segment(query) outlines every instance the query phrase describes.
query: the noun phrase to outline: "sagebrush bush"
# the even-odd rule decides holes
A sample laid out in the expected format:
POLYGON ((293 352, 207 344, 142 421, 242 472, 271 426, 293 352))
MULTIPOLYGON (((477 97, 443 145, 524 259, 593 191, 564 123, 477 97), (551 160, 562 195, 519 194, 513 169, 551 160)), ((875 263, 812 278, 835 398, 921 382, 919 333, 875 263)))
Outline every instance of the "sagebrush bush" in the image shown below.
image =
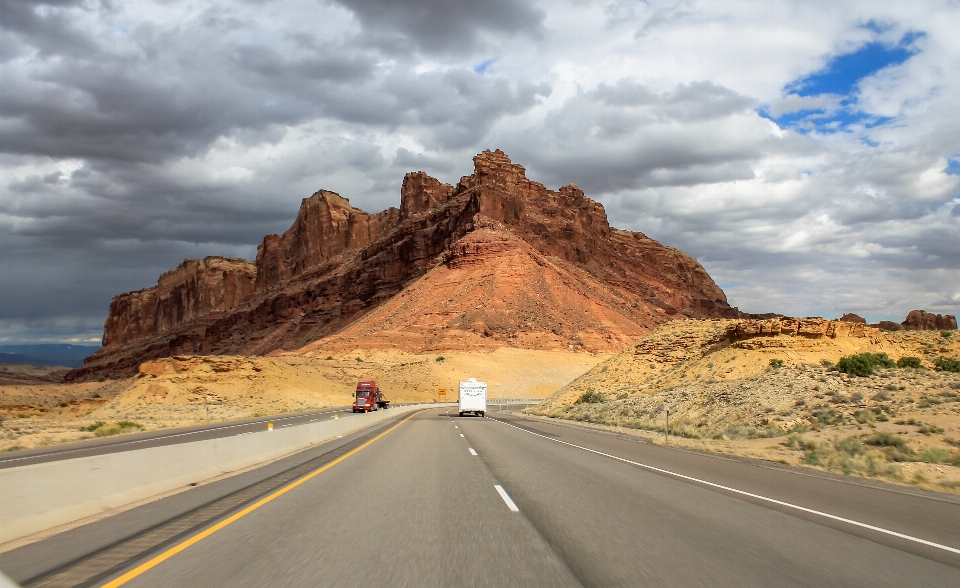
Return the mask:
POLYGON ((917 357, 910 356, 906 356, 901 358, 896 362, 897 368, 912 368, 917 369, 922 367, 921 359, 917 357))
POLYGON ((875 367, 895 367, 896 363, 888 357, 886 353, 864 353, 841 358, 836 367, 837 371, 856 376, 864 377, 873 375, 875 367))
POLYGON ((605 396, 601 393, 597 392, 592 388, 588 388, 587 391, 580 395, 574 404, 580 404, 601 403, 606 401, 605 396))
POLYGON ((941 356, 933 362, 937 371, 944 371, 954 373, 960 373, 960 361, 950 358, 941 356))

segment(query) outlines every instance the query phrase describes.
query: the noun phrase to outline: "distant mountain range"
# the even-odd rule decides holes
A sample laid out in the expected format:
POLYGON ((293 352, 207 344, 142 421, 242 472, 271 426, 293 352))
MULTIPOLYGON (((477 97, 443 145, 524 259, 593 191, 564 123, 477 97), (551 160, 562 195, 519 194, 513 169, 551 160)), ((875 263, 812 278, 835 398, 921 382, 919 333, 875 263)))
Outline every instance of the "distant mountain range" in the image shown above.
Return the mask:
POLYGON ((37 366, 62 366, 76 368, 82 366, 84 359, 98 350, 101 346, 90 346, 67 344, 24 344, 20 345, 0 345, 0 363, 9 364, 29 364, 37 366))

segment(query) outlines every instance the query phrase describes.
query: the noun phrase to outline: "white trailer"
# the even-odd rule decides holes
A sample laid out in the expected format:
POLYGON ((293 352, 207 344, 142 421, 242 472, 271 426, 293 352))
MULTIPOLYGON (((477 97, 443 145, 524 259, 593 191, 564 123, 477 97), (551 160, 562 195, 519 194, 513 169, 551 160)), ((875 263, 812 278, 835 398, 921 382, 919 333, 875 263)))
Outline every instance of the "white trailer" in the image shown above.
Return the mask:
POLYGON ((470 413, 483 417, 486 410, 486 400, 487 386, 484 382, 480 382, 473 378, 469 378, 468 382, 459 382, 459 416, 463 417, 465 413, 470 413))

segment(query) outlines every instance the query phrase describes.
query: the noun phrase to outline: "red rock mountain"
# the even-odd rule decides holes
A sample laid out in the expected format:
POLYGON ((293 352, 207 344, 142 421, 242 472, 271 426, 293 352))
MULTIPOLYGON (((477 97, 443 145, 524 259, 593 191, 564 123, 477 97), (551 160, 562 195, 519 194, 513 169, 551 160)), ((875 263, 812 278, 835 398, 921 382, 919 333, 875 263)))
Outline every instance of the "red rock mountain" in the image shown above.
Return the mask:
POLYGON ((642 234, 610 228, 604 209, 572 184, 553 191, 525 178, 525 170, 499 150, 476 155, 474 174, 462 178, 455 188, 420 172, 407 174, 401 188, 401 206, 373 215, 355 208, 338 194, 323 190, 304 200, 294 225, 282 235, 268 235, 259 246, 256 263, 217 257, 187 261, 161 277, 158 286, 114 297, 105 326, 104 347, 67 376, 67 380, 133 374, 142 360, 181 354, 266 354, 274 351, 333 347, 360 348, 398 348, 413 352, 452 349, 489 349, 503 346, 617 351, 654 327, 675 316, 708 317, 739 315, 697 260, 642 234))

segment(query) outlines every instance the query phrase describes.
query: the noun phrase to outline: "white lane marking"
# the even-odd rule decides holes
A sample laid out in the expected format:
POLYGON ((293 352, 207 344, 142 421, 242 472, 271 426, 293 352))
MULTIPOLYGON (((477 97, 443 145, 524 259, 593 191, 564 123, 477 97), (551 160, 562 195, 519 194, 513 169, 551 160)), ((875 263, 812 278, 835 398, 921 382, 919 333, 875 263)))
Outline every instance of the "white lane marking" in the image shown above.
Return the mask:
POLYGON ((506 504, 509 510, 513 512, 519 512, 519 509, 506 492, 500 485, 494 485, 495 488, 502 498, 506 504))
POLYGON ((476 451, 472 448, 468 448, 471 455, 476 456, 478 455, 476 451))
POLYGON ((455 428, 459 428, 459 427, 455 425, 455 428))
POLYGON ((527 433, 552 441, 652 471, 691 481, 782 506, 859 527, 954 553, 960 554, 960 549, 948 546, 846 518, 741 490, 642 463, 556 439, 518 427, 509 423, 495 419, 491 420, 506 425, 527 433))
POLYGON ((464 434, 461 433, 460 436, 463 437, 464 437, 464 434))

